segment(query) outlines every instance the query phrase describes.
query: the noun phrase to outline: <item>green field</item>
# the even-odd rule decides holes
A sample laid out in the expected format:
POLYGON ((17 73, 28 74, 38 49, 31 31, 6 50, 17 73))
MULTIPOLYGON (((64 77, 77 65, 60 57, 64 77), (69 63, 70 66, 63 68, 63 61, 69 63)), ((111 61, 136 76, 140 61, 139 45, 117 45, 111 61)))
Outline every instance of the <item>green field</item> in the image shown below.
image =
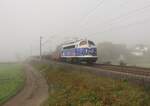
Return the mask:
POLYGON ((31 63, 39 70, 43 70, 41 71, 47 80, 49 87, 49 97, 47 101, 42 105, 47 106, 150 106, 150 89, 131 84, 127 81, 119 80, 115 80, 107 78, 97 76, 84 71, 85 69, 80 67, 76 67, 71 65, 67 65, 54 63, 45 64, 37 63, 31 63))
POLYGON ((23 87, 25 78, 24 76, 23 69, 21 65, 17 64, 7 63, 9 64, 0 64, 0 104, 1 104, 7 100, 12 96, 13 96, 23 87))

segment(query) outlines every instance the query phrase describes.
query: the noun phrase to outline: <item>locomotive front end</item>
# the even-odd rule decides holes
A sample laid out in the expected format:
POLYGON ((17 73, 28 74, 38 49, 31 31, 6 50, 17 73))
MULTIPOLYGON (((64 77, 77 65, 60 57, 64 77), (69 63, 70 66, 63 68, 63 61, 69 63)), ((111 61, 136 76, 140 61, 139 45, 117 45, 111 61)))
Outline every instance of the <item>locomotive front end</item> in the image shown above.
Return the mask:
POLYGON ((79 44, 76 52, 79 57, 80 55, 80 61, 83 61, 88 63, 92 63, 96 62, 98 57, 97 56, 97 49, 95 44, 93 44, 95 43, 89 40, 84 40, 79 43, 79 44))
POLYGON ((97 61, 97 49, 95 44, 93 44, 95 43, 89 40, 79 40, 77 41, 66 43, 62 45, 61 54, 61 60, 63 61, 75 63, 79 63, 84 62, 89 63, 93 63, 97 61))

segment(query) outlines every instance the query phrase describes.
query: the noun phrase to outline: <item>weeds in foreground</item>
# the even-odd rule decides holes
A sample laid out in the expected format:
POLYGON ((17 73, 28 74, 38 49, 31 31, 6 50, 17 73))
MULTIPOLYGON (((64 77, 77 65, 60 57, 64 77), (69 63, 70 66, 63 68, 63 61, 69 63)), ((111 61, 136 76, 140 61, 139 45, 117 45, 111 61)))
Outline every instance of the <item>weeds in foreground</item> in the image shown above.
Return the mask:
POLYGON ((142 88, 141 87, 129 84, 127 81, 112 80, 112 79, 98 77, 82 71, 84 70, 84 69, 77 67, 75 67, 70 65, 54 64, 56 63, 46 64, 42 64, 34 63, 34 66, 41 70, 41 69, 46 69, 43 73, 45 76, 49 85, 49 97, 45 104, 45 106, 149 106, 150 104, 150 95, 142 88))

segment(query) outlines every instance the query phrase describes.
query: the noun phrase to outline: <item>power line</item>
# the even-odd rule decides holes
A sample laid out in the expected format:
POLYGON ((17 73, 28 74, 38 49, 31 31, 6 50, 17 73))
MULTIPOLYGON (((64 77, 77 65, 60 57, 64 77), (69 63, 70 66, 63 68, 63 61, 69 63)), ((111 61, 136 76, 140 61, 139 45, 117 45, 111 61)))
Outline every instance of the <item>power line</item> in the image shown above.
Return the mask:
POLYGON ((43 37, 40 36, 40 61, 42 58, 42 41, 43 37))
POLYGON ((107 20, 107 24, 109 22, 117 21, 125 17, 127 17, 134 14, 142 11, 150 7, 150 3, 149 5, 147 5, 141 8, 138 8, 132 11, 130 11, 125 14, 119 16, 108 21, 107 20))
MULTIPOLYGON (((150 7, 150 4, 145 6, 144 7, 135 9, 132 11, 130 11, 117 17, 111 19, 103 23, 105 24, 109 23, 108 24, 111 22, 117 21, 121 19, 129 16, 139 12, 140 11, 146 10, 145 9, 150 7)), ((96 6, 95 8, 94 8, 84 16, 82 20, 85 20, 85 22, 87 18, 91 15, 92 15, 92 13, 100 7, 104 2, 104 0, 101 0, 96 6)), ((102 33, 113 29, 113 27, 112 27, 108 29, 100 32, 96 32, 93 34, 102 33)), ((49 39, 43 43, 42 42, 42 46, 49 42, 51 39, 52 38, 49 39)), ((127 25, 126 24, 126 27, 131 25, 131 24, 127 25)), ((125 27, 125 26, 119 26, 121 27, 125 27)))
MULTIPOLYGON (((107 24, 108 23, 108 25, 110 25, 113 26, 113 24, 110 23, 110 22, 118 21, 120 19, 124 18, 123 16, 128 17, 128 16, 133 15, 134 12, 137 13, 140 12, 150 7, 150 4, 147 5, 141 8, 138 8, 132 11, 129 11, 129 12, 123 15, 120 15, 119 17, 113 18, 113 19, 109 20, 108 21, 104 22, 104 24, 107 24), (110 23, 110 24, 109 23, 110 23)), ((108 31, 114 28, 113 27, 110 28, 105 30, 98 33, 103 33, 108 31)), ((96 32, 92 34, 97 34, 98 32, 96 32)), ((123 26, 121 26, 122 28, 123 26)), ((129 26, 130 24, 128 25, 129 26)), ((89 28, 88 29, 86 28, 88 30, 89 28)), ((116 23, 115 24, 116 25, 116 23)), ((90 36, 88 35, 88 36, 90 36)), ((87 36, 86 37, 87 37, 87 36)))
MULTIPOLYGON (((140 8, 137 8, 132 11, 130 11, 117 17, 111 19, 105 22, 103 22, 103 24, 105 24, 114 25, 110 23, 117 21, 118 21, 125 18, 125 17, 129 18, 127 17, 134 15, 132 14, 138 13, 150 7, 150 4, 149 4, 145 6, 140 8)), ((96 10, 100 5, 101 7, 101 4, 105 1, 103 0, 101 1, 100 1, 96 7, 86 15, 84 19, 85 19, 90 16, 92 12, 96 10)), ((87 30, 89 29, 87 28, 86 28, 87 30)), ((98 25, 99 25, 99 24, 98 23, 98 25)), ((80 29, 80 31, 81 31, 81 30, 80 29)), ((101 23, 101 24, 102 24, 102 23, 101 23)))
POLYGON ((96 6, 95 8, 94 8, 86 14, 83 18, 82 20, 81 18, 81 23, 85 20, 96 10, 98 9, 96 8, 98 8, 103 4, 105 0, 103 0, 99 1, 99 2, 96 6))
MULTIPOLYGON (((109 24, 113 22, 123 19, 123 18, 131 16, 136 13, 138 13, 148 8, 150 8, 150 4, 147 5, 141 8, 138 8, 132 11, 130 11, 126 13, 115 18, 113 18, 103 23, 98 24, 98 25, 103 24, 109 24)), ((126 18, 126 19, 127 19, 128 18, 126 18)), ((113 24, 111 24, 111 25, 112 25, 113 24)))
POLYGON ((43 46, 53 39, 55 36, 55 35, 51 36, 50 36, 46 41, 42 43, 42 47, 43 46))
MULTIPOLYGON (((104 1, 105 0, 103 0, 99 2, 97 6, 86 15, 83 19, 85 19, 90 16, 93 12, 101 6, 104 1)), ((124 2, 123 4, 125 4, 124 2)))
POLYGON ((109 31, 115 28, 120 28, 125 27, 123 28, 128 27, 130 27, 138 24, 142 24, 150 21, 150 18, 146 19, 148 20, 139 21, 133 22, 135 23, 130 23, 126 25, 124 25, 113 27, 110 28, 99 32, 92 33, 89 35, 93 34, 91 35, 95 35, 99 33, 104 33, 109 31))

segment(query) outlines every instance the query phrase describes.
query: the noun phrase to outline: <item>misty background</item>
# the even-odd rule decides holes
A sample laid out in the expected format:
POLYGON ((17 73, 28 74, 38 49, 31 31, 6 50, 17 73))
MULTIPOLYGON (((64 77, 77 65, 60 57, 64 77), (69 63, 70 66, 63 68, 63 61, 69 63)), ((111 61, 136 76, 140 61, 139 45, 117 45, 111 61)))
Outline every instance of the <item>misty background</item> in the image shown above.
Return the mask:
POLYGON ((39 54, 39 39, 41 35, 43 38, 43 43, 46 42, 43 46, 43 52, 49 52, 55 49, 57 45, 59 45, 63 41, 68 39, 77 38, 87 38, 94 41, 99 45, 99 43, 104 42, 112 42, 116 44, 126 44, 128 48, 138 44, 150 45, 150 29, 149 31, 150 25, 150 0, 0 0, 0 61, 14 61, 18 58, 22 58, 27 57, 31 55, 35 55, 39 54))

